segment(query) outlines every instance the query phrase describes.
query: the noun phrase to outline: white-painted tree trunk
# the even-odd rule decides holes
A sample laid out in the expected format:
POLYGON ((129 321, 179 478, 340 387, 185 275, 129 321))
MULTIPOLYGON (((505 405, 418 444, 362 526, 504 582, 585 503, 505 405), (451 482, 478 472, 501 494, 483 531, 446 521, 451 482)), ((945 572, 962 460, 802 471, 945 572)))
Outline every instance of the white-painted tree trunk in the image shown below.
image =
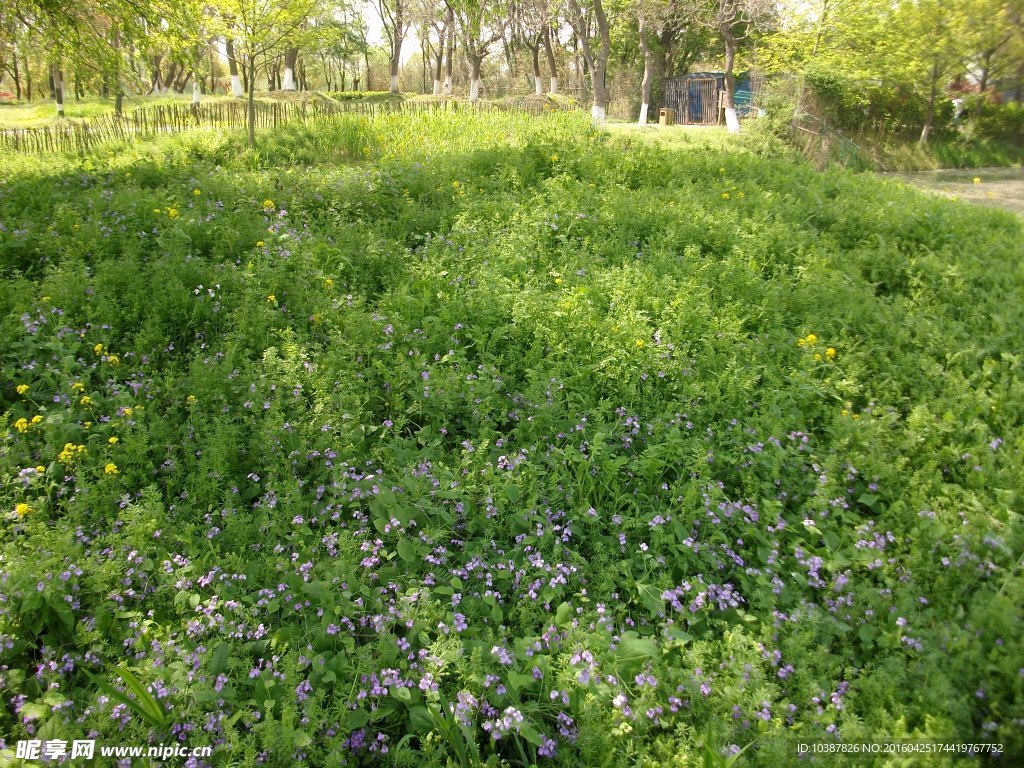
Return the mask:
POLYGON ((477 102, 479 100, 479 96, 481 81, 474 78, 471 82, 469 98, 470 102, 473 103, 477 102))
POLYGON ((56 113, 58 117, 63 117, 65 113, 64 106, 64 87, 62 74, 58 65, 53 65, 51 69, 54 88, 54 96, 56 103, 56 113))
POLYGON ((442 82, 438 79, 434 79, 433 82, 432 94, 437 96, 442 94, 442 82))
POLYGON ((390 91, 393 93, 399 93, 399 79, 397 74, 393 74, 395 75, 391 75, 390 82, 390 91))
POLYGON ((642 126, 647 124, 648 120, 649 105, 646 101, 641 104, 640 111, 638 120, 638 124, 642 126))
POLYGON ((451 95, 453 86, 452 79, 451 75, 446 75, 444 80, 442 93, 447 96, 451 95))
POLYGON ((607 120, 606 108, 594 105, 592 107, 592 122, 595 128, 603 128, 606 126, 607 120))
POLYGON ((535 95, 541 96, 544 95, 542 79, 540 76, 535 76, 535 95))
POLYGON ((732 107, 725 107, 725 116, 728 132, 732 134, 740 134, 740 125, 737 114, 736 109, 732 107))
POLYGON ((297 90, 294 75, 294 68, 286 66, 284 69, 282 84, 282 90, 289 91, 293 91, 297 90))
POLYGON ((192 101, 193 105, 199 105, 201 101, 201 91, 198 79, 194 74, 193 78, 192 101))
POLYGON ((550 94, 557 94, 559 85, 559 77, 550 77, 550 94))
POLYGON ((240 76, 236 74, 237 75, 231 75, 231 82, 232 96, 236 98, 242 98, 245 94, 241 82, 240 76))

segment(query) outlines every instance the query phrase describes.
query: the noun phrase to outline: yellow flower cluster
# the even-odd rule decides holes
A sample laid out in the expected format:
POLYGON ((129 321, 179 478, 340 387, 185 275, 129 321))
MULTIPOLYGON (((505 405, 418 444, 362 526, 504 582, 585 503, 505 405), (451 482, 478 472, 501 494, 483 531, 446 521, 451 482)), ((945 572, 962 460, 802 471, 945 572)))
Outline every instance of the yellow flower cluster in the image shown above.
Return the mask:
POLYGON ((93 348, 94 354, 98 355, 102 355, 105 349, 104 345, 101 343, 97 343, 93 348))
MULTIPOLYGON (((835 360, 837 356, 837 350, 829 345, 823 354, 817 351, 814 355, 814 361, 820 361, 824 359, 831 361, 835 360)), ((797 344, 801 347, 813 347, 818 343, 818 338, 815 334, 811 333, 805 337, 798 339, 797 344)))
POLYGON ((66 443, 63 449, 58 456, 58 461, 65 464, 72 463, 80 458, 86 453, 86 449, 85 445, 77 445, 73 443, 66 443))
POLYGON ((29 428, 29 424, 28 420, 23 417, 16 420, 14 424, 15 428, 21 433, 25 433, 29 428))
POLYGON ((18 395, 24 395, 30 390, 29 386, 25 384, 21 384, 16 387, 16 391, 18 395))
POLYGON ((104 468, 104 473, 108 475, 114 475, 119 474, 118 467, 113 463, 107 463, 104 468))
POLYGON ((30 505, 26 503, 19 503, 15 505, 15 513, 20 517, 24 517, 34 511, 30 505))
POLYGON ((81 397, 79 403, 84 406, 89 406, 93 404, 93 400, 90 395, 86 395, 81 397))
POLYGON ((263 201, 262 208, 267 212, 271 211, 275 209, 275 204, 271 199, 267 199, 263 201))

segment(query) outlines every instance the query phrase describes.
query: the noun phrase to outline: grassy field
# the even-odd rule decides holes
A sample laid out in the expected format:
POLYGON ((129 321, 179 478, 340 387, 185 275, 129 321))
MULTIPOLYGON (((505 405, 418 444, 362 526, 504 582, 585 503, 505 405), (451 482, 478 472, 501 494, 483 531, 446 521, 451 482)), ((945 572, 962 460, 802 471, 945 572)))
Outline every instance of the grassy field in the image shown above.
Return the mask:
MULTIPOLYGON (((581 116, 504 114, 350 117, 263 135, 249 153, 238 135, 187 134, 82 159, 0 158, 0 580, 1 734, 9 751, 18 739, 97 738, 100 745, 166 743, 215 749, 189 765, 784 765, 796 762, 796 740, 916 738, 1002 745, 1006 766, 1024 751, 1021 492, 1024 487, 1024 280, 1020 218, 922 194, 897 183, 770 158, 716 136, 659 146, 637 138, 593 132, 581 116)), ((878 757, 858 766, 906 765, 878 757)))

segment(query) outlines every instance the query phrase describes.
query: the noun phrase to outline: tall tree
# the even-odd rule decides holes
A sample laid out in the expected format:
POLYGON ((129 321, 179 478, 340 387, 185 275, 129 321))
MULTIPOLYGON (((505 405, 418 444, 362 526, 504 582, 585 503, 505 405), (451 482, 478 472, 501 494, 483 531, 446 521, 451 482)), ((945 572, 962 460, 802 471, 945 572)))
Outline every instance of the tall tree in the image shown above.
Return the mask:
POLYGON ((472 104, 479 100, 482 77, 482 65, 492 45, 502 39, 504 26, 506 19, 504 13, 506 9, 496 3, 486 3, 482 0, 446 0, 461 36, 464 52, 470 71, 470 84, 469 99, 472 104))
POLYGON ((608 102, 607 71, 611 48, 610 24, 601 0, 568 0, 569 20, 575 32, 590 75, 593 94, 592 110, 592 120, 595 125, 602 127, 606 124, 608 102), (596 25, 597 36, 596 45, 591 39, 589 32, 592 25, 596 25))
POLYGON ((233 20, 236 47, 243 55, 247 72, 247 120, 248 146, 252 147, 255 140, 255 89, 257 60, 280 47, 283 42, 291 38, 318 6, 317 0, 220 0, 220 8, 223 14, 233 20))
POLYGON ((404 40, 411 22, 408 6, 408 0, 370 0, 382 22, 384 35, 388 41, 390 61, 390 92, 399 93, 399 73, 401 61, 401 51, 404 40))

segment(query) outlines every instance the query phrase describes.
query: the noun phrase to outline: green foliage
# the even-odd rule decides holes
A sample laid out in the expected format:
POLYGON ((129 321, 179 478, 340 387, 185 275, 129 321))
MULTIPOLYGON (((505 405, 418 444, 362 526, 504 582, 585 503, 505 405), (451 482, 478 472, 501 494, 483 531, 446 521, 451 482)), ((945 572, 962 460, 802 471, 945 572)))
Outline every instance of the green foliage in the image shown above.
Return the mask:
POLYGON ((779 765, 793 760, 795 739, 906 737, 1002 742, 1008 755, 1021 751, 1020 593, 1024 300, 1018 218, 921 196, 899 185, 691 140, 671 149, 593 132, 578 114, 457 113, 344 118, 261 136, 251 152, 236 137, 199 132, 86 158, 5 158, 0 200, 0 572, 5 742, 98 734, 102 744, 172 741, 216 748, 206 765, 779 765))

